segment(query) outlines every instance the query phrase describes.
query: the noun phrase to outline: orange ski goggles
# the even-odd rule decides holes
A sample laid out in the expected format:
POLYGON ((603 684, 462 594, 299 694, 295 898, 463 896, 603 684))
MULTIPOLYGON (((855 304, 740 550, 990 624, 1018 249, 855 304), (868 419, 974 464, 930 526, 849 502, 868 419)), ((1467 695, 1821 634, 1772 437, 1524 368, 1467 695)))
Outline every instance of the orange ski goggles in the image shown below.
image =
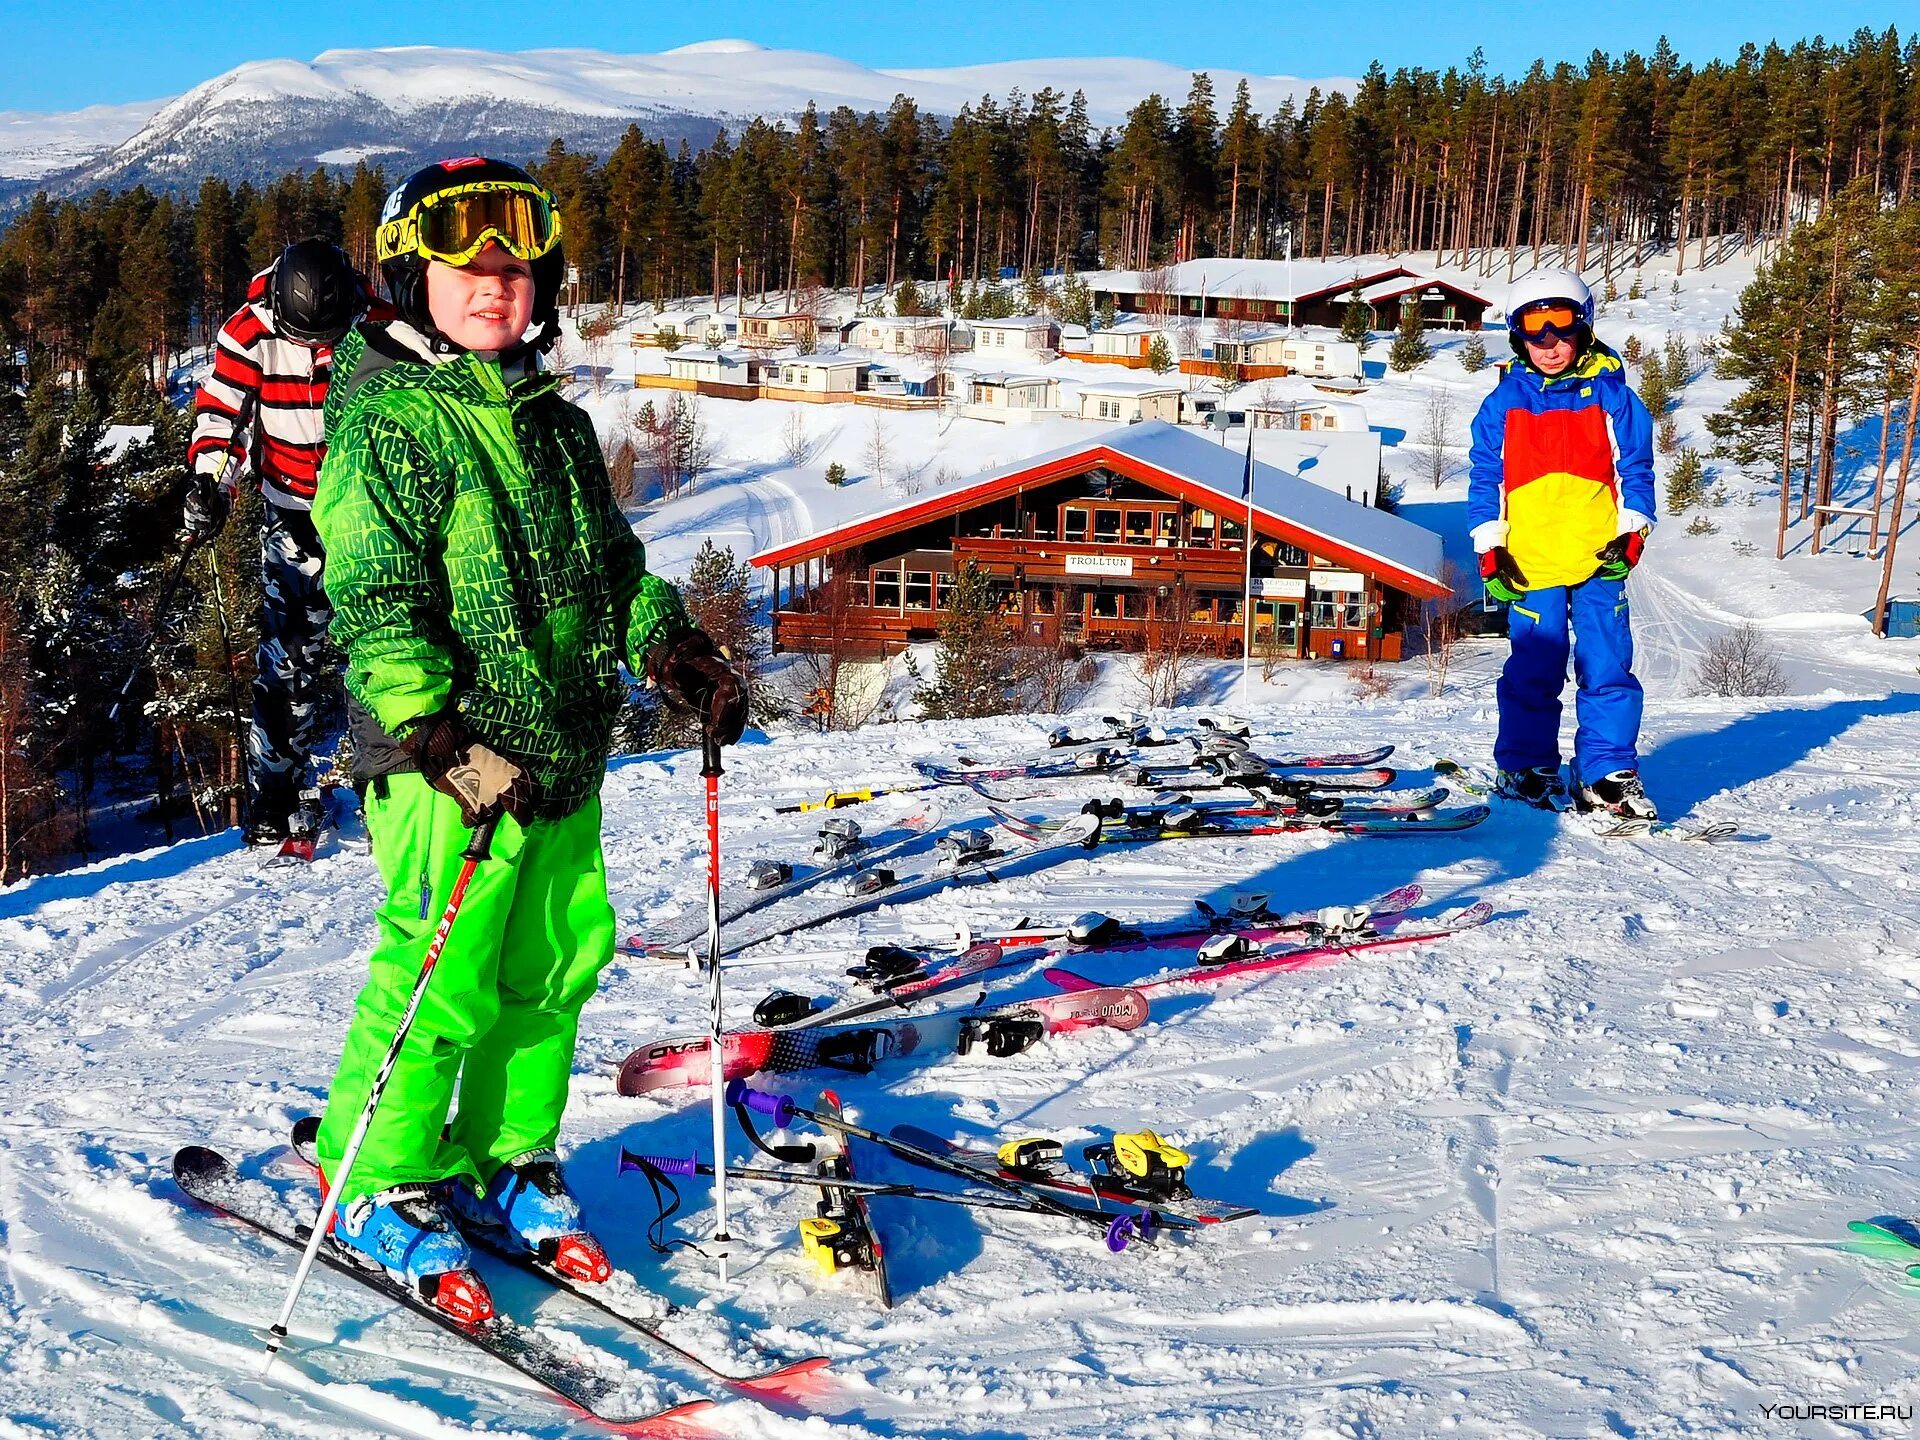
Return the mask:
POLYGON ((1569 303, 1552 302, 1531 307, 1517 317, 1520 331, 1529 340, 1570 339, 1574 336, 1580 316, 1575 307, 1569 303))

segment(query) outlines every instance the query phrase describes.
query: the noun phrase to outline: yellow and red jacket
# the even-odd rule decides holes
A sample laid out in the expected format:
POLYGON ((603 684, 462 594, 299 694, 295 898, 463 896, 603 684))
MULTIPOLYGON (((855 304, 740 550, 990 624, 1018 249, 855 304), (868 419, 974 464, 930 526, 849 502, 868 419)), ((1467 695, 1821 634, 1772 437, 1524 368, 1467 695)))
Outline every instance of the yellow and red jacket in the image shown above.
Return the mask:
POLYGON ((1522 360, 1515 362, 1481 407, 1472 425, 1468 517, 1476 552, 1505 545, 1532 589, 1576 585, 1591 577, 1599 563, 1597 553, 1617 535, 1651 527, 1655 508, 1652 427, 1649 412, 1628 384, 1623 364, 1616 353, 1595 341, 1571 368, 1550 378, 1522 360))

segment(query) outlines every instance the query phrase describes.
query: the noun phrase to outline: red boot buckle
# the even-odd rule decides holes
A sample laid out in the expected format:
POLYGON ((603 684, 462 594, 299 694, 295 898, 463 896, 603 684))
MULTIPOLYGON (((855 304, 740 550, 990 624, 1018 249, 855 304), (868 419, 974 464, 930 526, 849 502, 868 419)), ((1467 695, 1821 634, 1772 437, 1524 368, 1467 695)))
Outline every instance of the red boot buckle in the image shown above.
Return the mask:
POLYGON ((439 1276, 430 1298, 435 1307, 463 1323, 476 1325, 494 1317, 495 1309, 489 1291, 479 1276, 470 1270, 455 1270, 439 1276))
POLYGON ((592 1284, 604 1283, 610 1278, 613 1268, 599 1241, 590 1234, 581 1233, 562 1237, 556 1242, 551 1264, 556 1270, 574 1280, 592 1284))

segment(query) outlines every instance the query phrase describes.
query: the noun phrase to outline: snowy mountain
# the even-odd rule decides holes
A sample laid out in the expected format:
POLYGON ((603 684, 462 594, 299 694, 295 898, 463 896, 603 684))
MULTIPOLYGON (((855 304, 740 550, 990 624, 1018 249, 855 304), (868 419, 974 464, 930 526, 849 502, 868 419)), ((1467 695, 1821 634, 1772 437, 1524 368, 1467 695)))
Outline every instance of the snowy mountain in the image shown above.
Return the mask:
MULTIPOLYGON (((64 192, 107 186, 189 186, 208 173, 259 180, 299 167, 380 159, 391 172, 466 148, 527 159, 559 134, 575 147, 604 153, 633 122, 655 137, 703 144, 721 124, 736 125, 751 116, 791 117, 813 101, 824 113, 844 103, 862 111, 883 110, 902 92, 941 115, 989 93, 1084 90, 1096 124, 1115 123, 1146 94, 1184 97, 1192 72, 1160 61, 1122 58, 1035 59, 944 69, 876 70, 826 54, 765 48, 742 40, 715 40, 654 54, 620 55, 580 48, 507 53, 440 47, 333 50, 309 62, 278 59, 246 63, 161 106, 105 107, 68 116, 0 117, 0 199, 7 194, 6 177, 39 181, 64 192), (9 140, 8 119, 34 122, 9 140)), ((1262 112, 1310 89, 1351 88, 1352 80, 1257 76, 1220 68, 1210 72, 1223 105, 1243 77, 1262 112)))
POLYGON ((79 167, 112 150, 145 125, 165 105, 165 101, 143 101, 117 105, 92 106, 76 111, 52 114, 0 110, 0 182, 37 180, 53 172, 79 167))

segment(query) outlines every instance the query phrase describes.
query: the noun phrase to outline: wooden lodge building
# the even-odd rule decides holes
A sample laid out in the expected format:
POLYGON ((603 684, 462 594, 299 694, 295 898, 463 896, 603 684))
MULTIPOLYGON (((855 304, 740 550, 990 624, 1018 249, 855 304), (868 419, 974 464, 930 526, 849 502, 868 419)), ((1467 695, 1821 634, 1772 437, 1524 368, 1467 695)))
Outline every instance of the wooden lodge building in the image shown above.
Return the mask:
POLYGON ((1340 326, 1356 280, 1371 314, 1370 329, 1393 329, 1404 306, 1417 306, 1427 327, 1479 330, 1490 301, 1451 279, 1420 272, 1381 257, 1355 259, 1279 261, 1218 258, 1188 261, 1156 270, 1090 272, 1085 278, 1095 306, 1111 304, 1117 311, 1169 320, 1215 320, 1270 325, 1340 326))
MULTIPOLYGON (((933 496, 919 497, 751 557, 772 577, 775 649, 880 656, 933 638, 955 579, 970 563, 990 575, 1002 612, 1031 644, 1065 641, 1090 648, 1141 649, 1155 632, 1230 657, 1242 650, 1246 517, 1244 452, 1163 422, 1143 422, 982 474, 933 496)), ((1403 629, 1416 619, 1422 601, 1445 597, 1442 537, 1393 514, 1351 500, 1256 458, 1252 500, 1255 652, 1291 657, 1400 659, 1403 629)))

